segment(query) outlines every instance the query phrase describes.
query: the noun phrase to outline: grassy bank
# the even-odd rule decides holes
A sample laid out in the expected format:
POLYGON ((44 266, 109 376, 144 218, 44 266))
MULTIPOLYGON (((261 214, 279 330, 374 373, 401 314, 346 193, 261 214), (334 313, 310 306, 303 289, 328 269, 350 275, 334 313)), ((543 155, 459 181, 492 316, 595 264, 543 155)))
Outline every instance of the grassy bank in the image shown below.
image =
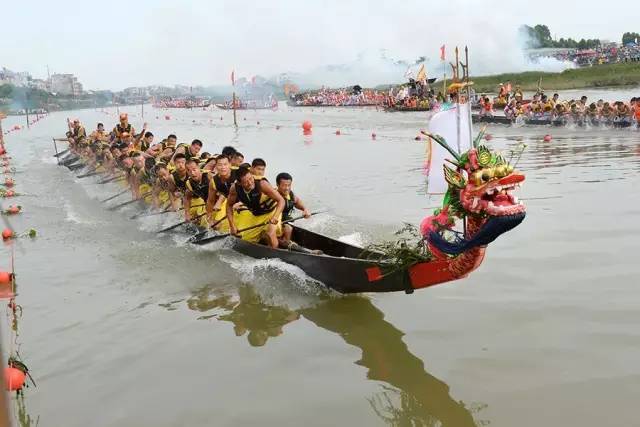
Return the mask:
POLYGON ((538 72, 508 73, 496 75, 472 77, 476 92, 496 92, 499 84, 510 80, 514 86, 519 84, 523 90, 537 90, 539 77, 542 77, 542 87, 547 92, 555 90, 621 86, 640 85, 640 63, 624 63, 601 65, 590 67, 566 70, 560 73, 538 72))

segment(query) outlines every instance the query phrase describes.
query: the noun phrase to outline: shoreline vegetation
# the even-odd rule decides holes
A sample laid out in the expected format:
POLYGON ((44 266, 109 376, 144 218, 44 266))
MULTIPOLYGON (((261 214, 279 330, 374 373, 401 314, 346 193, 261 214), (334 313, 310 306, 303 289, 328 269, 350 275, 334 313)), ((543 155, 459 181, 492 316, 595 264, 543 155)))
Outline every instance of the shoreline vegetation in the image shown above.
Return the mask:
MULTIPOLYGON (((473 87, 477 93, 492 93, 497 91, 499 84, 510 81, 514 87, 518 85, 525 91, 537 91, 540 78, 542 78, 541 86, 546 92, 560 90, 617 87, 640 85, 640 62, 635 62, 597 65, 589 67, 570 69, 559 72, 550 72, 530 71, 518 73, 506 73, 494 75, 470 77, 474 83, 473 87)), ((438 82, 434 83, 437 88, 438 82)))

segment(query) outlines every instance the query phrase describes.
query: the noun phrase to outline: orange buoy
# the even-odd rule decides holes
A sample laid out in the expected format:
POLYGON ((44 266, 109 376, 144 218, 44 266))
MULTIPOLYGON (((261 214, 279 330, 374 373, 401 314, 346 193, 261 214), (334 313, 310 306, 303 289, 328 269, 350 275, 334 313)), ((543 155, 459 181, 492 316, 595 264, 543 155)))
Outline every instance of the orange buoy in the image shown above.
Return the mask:
POLYGON ((0 285, 4 285, 12 283, 11 282, 11 274, 8 272, 4 271, 0 271, 0 285))
POLYGON ((302 123, 302 129, 306 132, 311 132, 312 127, 312 123, 309 121, 307 120, 302 123))
POLYGON ((2 236, 4 240, 6 240, 11 239, 14 235, 13 231, 11 229, 7 228, 5 228, 2 232, 2 236))
POLYGON ((341 135, 341 131, 339 129, 335 131, 335 135, 341 135))
POLYGON ((543 139, 544 142, 551 142, 552 140, 552 136, 548 134, 544 136, 543 139))
POLYGON ((25 373, 18 369, 10 366, 6 366, 4 370, 5 384, 7 391, 16 391, 21 390, 24 386, 26 377, 25 373))

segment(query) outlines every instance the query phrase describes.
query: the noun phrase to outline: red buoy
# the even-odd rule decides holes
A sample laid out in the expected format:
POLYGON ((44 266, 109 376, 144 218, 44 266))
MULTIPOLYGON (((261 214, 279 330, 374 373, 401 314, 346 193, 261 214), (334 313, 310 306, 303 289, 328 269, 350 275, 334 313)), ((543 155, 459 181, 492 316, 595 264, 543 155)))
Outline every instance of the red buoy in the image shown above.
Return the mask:
POLYGON ((7 210, 8 213, 12 214, 16 214, 20 212, 21 211, 21 207, 20 206, 10 205, 7 210))
POLYGON ((16 391, 21 390, 24 386, 26 378, 25 373, 18 369, 13 367, 8 366, 4 368, 5 385, 7 391, 16 391))
POLYGON ((302 129, 306 132, 311 132, 312 127, 312 123, 309 121, 307 120, 302 123, 302 129))
POLYGON ((2 232, 2 236, 4 240, 7 240, 12 238, 14 234, 12 230, 8 228, 5 228, 2 232))
POLYGON ((13 197, 15 194, 13 190, 8 190, 7 192, 6 190, 5 197, 13 197))
POLYGON ((12 178, 6 178, 5 181, 5 186, 10 187, 12 187, 14 184, 14 182, 12 178))
POLYGON ((492 135, 487 133, 488 134, 485 134, 484 138, 486 141, 490 141, 494 138, 493 137, 492 135))
POLYGON ((544 136, 543 139, 544 142, 551 142, 552 140, 552 136, 548 134, 544 136))
POLYGON ((11 282, 11 274, 8 272, 4 271, 0 271, 0 285, 4 285, 12 283, 11 282))
POLYGON ((337 135, 341 135, 341 131, 340 130, 336 130, 335 133, 337 135))

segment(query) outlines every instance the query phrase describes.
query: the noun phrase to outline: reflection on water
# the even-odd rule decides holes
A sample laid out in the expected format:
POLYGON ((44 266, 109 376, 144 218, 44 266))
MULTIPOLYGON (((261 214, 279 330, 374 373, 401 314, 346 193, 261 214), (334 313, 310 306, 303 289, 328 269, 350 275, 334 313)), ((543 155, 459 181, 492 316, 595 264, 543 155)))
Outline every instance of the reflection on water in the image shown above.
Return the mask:
POLYGON ((237 336, 246 336, 251 346, 264 346, 269 339, 283 334, 284 326, 302 317, 323 329, 337 334, 348 344, 359 348, 362 352, 361 358, 354 363, 367 369, 367 379, 383 382, 381 391, 367 398, 373 410, 384 422, 394 426, 450 426, 457 427, 487 425, 489 421, 477 421, 473 415, 487 406, 480 404, 467 405, 453 398, 446 383, 428 373, 422 361, 410 352, 407 346, 402 340, 403 333, 384 319, 384 314, 373 305, 368 299, 356 296, 325 299, 313 307, 306 307, 295 311, 282 306, 265 303, 253 287, 247 285, 240 288, 236 297, 211 288, 205 288, 195 292, 186 304, 192 310, 209 313, 199 319, 216 318, 221 321, 231 322, 237 336))

